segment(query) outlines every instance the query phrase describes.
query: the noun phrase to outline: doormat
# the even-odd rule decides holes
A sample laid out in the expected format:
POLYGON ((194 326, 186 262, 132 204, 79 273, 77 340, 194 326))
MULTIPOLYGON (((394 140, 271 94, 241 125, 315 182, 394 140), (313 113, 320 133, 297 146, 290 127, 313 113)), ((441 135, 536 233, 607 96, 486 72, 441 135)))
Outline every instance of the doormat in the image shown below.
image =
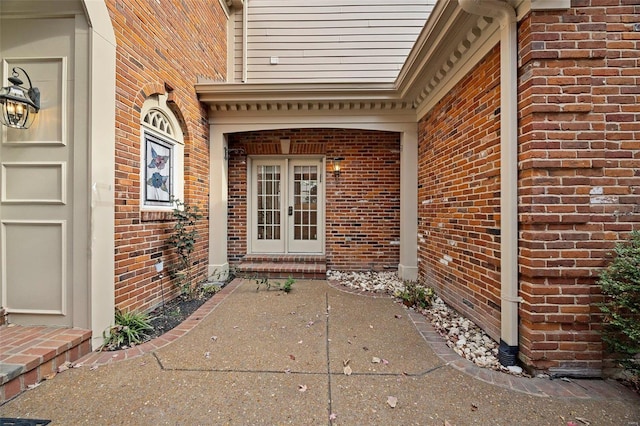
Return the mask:
POLYGON ((0 426, 39 426, 48 425, 52 420, 34 419, 29 419, 7 418, 0 418, 0 426))

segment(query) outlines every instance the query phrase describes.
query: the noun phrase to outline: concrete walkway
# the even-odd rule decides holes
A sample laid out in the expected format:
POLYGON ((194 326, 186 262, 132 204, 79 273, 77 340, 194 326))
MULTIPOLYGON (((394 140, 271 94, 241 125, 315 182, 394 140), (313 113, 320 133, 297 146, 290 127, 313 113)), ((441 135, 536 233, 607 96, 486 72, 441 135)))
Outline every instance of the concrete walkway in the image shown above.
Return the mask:
POLYGON ((570 420, 577 424, 606 425, 640 425, 640 398, 615 382, 526 379, 478 368, 454 354, 421 317, 387 297, 356 294, 324 281, 298 281, 290 294, 256 289, 254 282, 236 280, 211 299, 180 327, 162 337, 128 351, 91 354, 81 360, 82 366, 64 372, 0 407, 0 417, 51 419, 54 424, 219 425, 287 424, 304 425, 446 425, 566 425, 570 420))

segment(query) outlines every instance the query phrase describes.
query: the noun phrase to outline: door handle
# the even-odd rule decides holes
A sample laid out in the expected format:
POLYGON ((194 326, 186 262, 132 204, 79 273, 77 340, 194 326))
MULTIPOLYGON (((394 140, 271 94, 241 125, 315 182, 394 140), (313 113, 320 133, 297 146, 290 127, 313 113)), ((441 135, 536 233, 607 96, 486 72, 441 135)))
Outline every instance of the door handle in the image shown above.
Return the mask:
POLYGON ((294 207, 290 206, 288 208, 288 215, 291 216, 293 215, 293 208, 294 207))

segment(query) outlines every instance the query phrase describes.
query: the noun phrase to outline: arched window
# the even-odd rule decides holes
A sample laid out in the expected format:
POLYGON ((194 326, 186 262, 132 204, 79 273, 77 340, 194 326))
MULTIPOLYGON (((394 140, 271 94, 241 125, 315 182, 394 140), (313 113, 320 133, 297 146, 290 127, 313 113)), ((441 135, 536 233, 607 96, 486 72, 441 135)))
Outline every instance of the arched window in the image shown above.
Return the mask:
POLYGON ((166 95, 155 95, 150 97, 144 102, 141 112, 141 205, 142 209, 155 210, 169 210, 173 208, 172 199, 183 199, 184 189, 184 144, 183 135, 178 120, 167 106, 166 101, 166 95))

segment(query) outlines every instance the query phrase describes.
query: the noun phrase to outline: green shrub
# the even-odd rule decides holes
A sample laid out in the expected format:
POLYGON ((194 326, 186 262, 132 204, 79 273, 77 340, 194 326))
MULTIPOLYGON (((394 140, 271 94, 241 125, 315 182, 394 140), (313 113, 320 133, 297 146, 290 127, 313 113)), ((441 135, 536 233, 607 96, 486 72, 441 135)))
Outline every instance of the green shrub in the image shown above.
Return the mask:
POLYGON ((415 282, 408 281, 404 283, 404 291, 395 291, 394 296, 400 298, 407 307, 415 307, 425 309, 431 306, 435 294, 432 288, 423 286, 415 282))
POLYGON ((640 242, 640 231, 634 231, 627 242, 617 244, 615 248, 616 257, 608 267, 601 273, 598 282, 606 299, 599 306, 604 315, 603 339, 609 350, 620 356, 620 364, 632 376, 631 380, 637 385, 640 384, 640 242))
POLYGON ((147 336, 147 332, 153 330, 151 325, 149 316, 145 313, 123 312, 116 308, 115 317, 115 324, 103 332, 103 337, 104 341, 101 350, 116 350, 121 348, 134 346, 143 342, 147 336))

